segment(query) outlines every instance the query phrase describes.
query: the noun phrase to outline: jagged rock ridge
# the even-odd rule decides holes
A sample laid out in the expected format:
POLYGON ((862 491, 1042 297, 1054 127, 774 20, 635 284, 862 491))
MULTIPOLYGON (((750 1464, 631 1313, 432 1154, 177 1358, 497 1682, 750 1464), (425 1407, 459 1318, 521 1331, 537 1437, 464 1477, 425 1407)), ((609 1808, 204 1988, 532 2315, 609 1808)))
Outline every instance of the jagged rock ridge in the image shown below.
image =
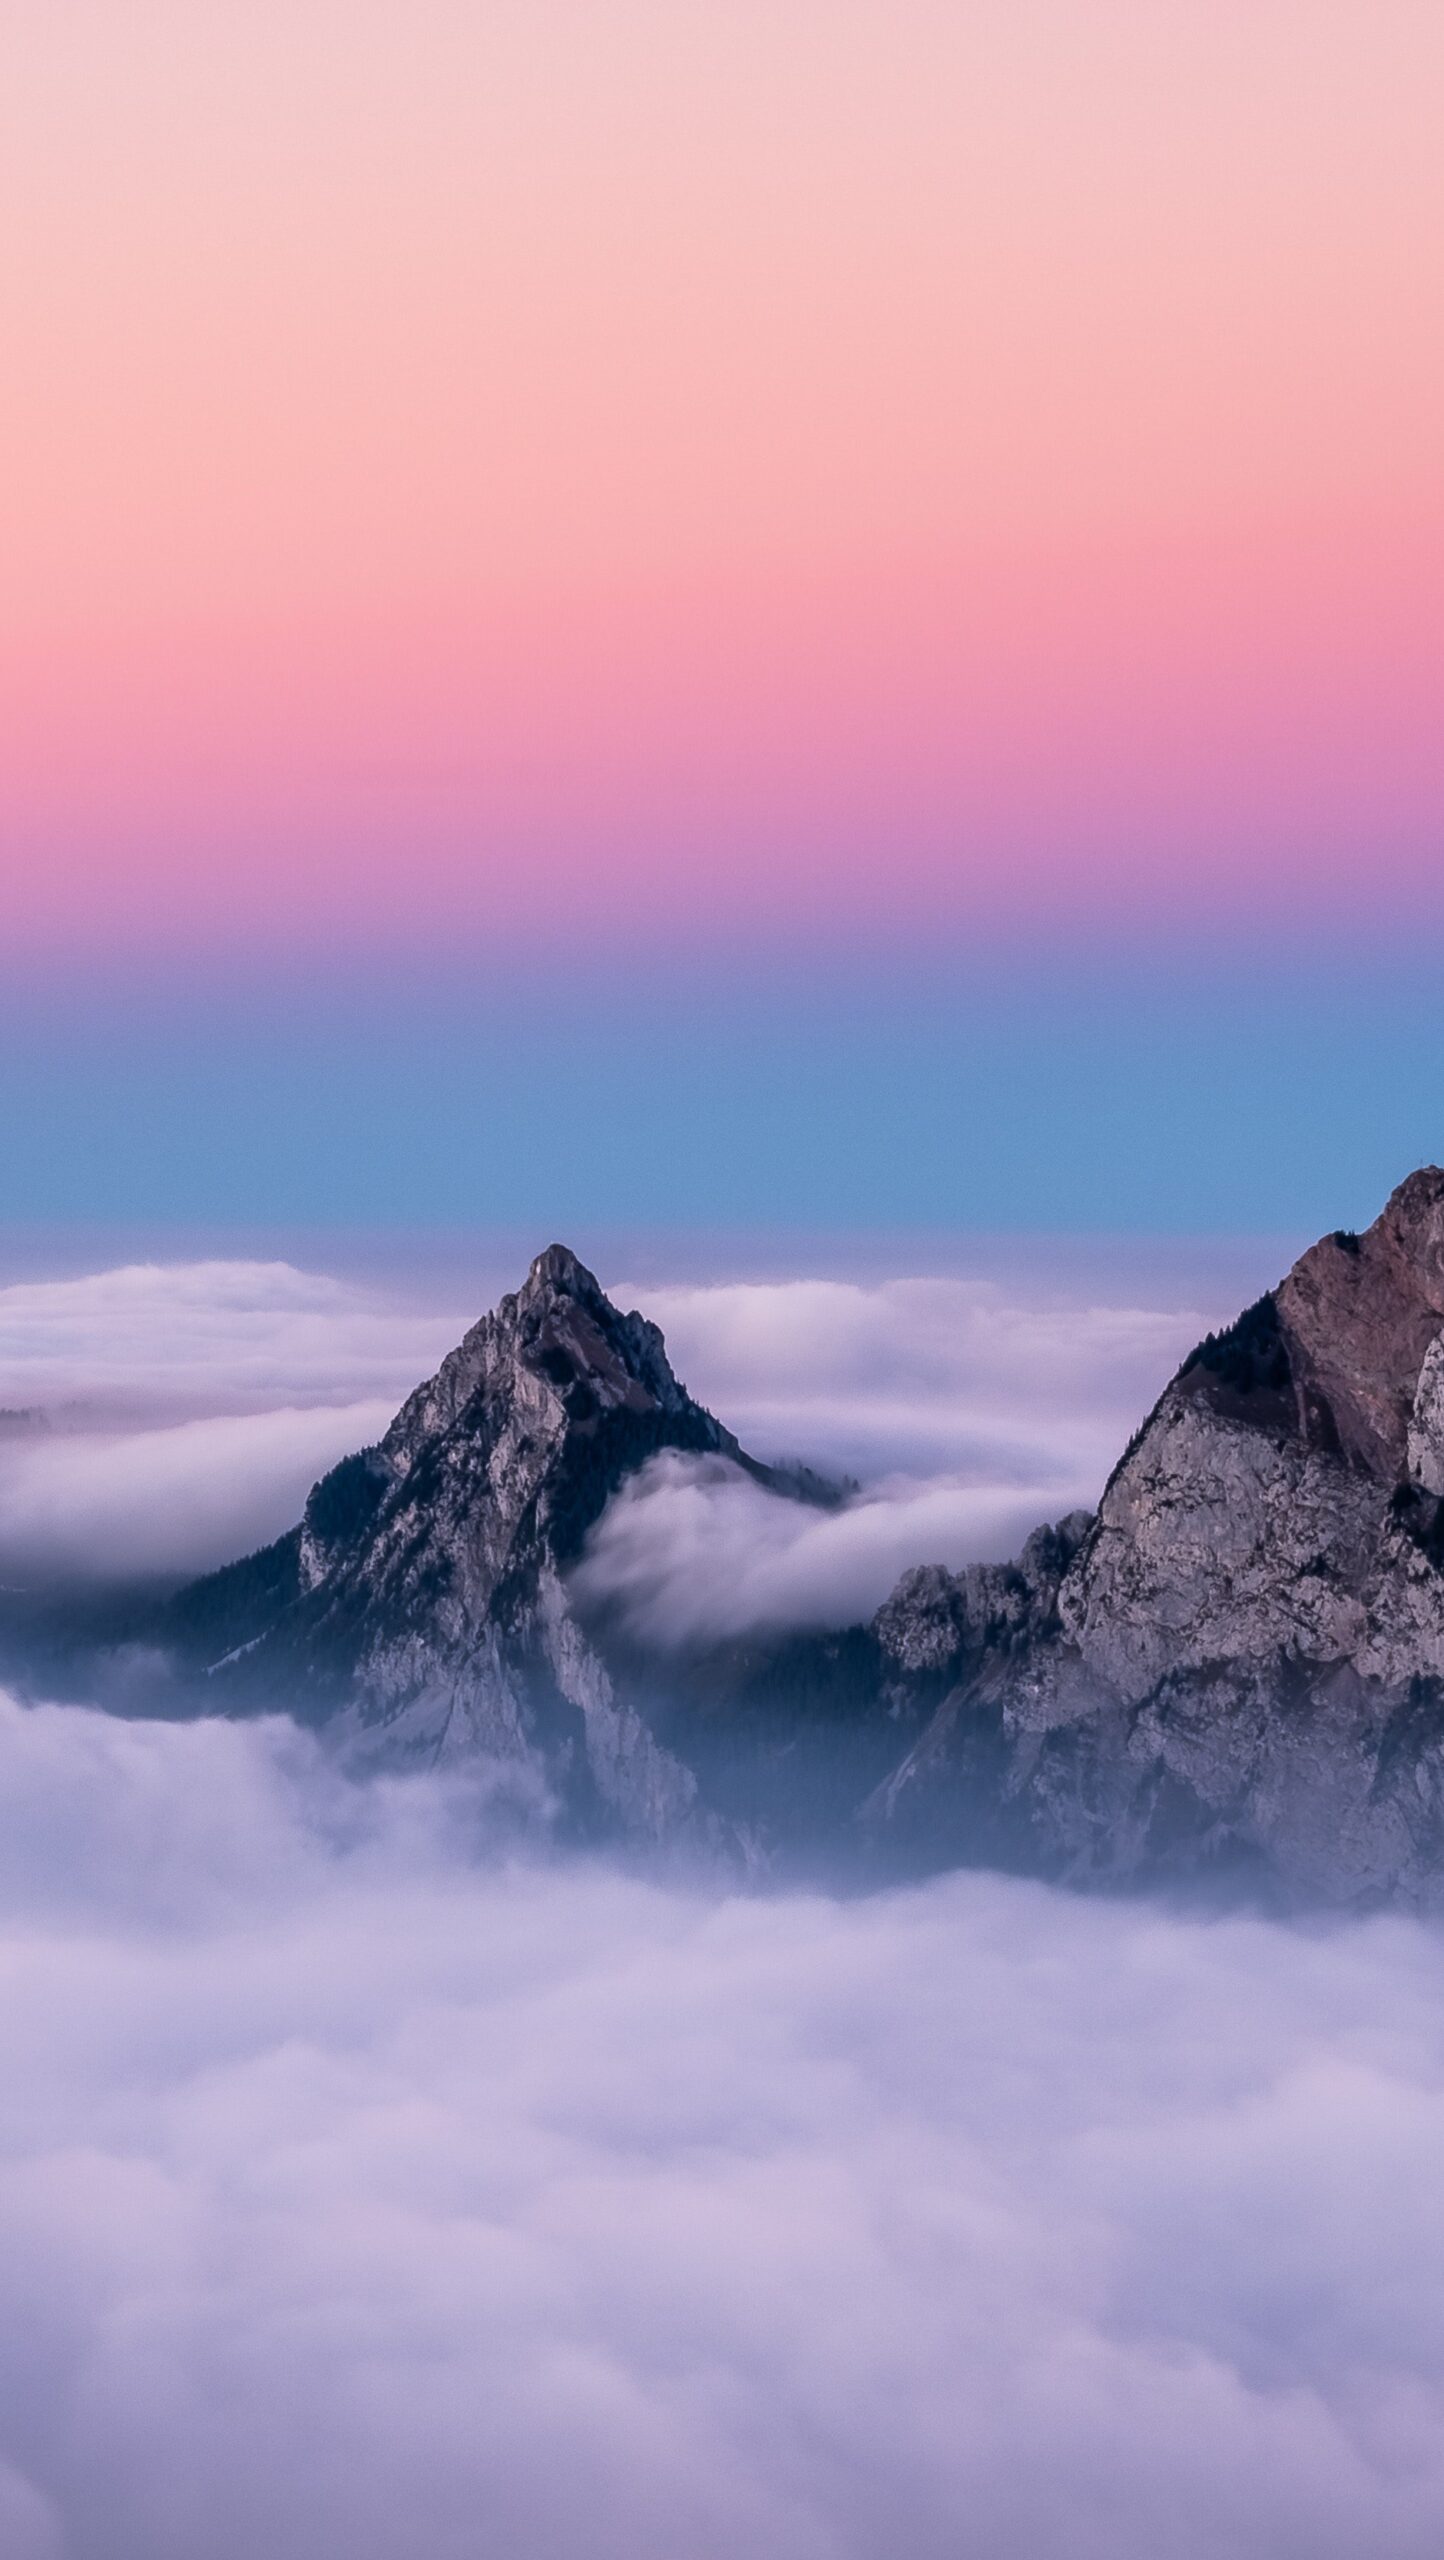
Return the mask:
POLYGON ((694 1808, 696 1780, 625 1701, 570 1609, 564 1577, 608 1499, 628 1474, 663 1449, 721 1456, 780 1490, 798 1490, 753 1460, 673 1376, 659 1330, 638 1314, 620 1314, 571 1251, 555 1244, 535 1260, 523 1288, 482 1319, 404 1406, 378 1446, 346 1459, 314 1488, 298 1528, 262 1555, 196 1584, 176 1603, 172 1625, 194 1660, 216 1645, 206 1669, 215 1701, 279 1699, 332 1726, 351 1746, 429 1762, 486 1751, 528 1769, 576 1814, 656 1833, 675 1828, 694 1808))

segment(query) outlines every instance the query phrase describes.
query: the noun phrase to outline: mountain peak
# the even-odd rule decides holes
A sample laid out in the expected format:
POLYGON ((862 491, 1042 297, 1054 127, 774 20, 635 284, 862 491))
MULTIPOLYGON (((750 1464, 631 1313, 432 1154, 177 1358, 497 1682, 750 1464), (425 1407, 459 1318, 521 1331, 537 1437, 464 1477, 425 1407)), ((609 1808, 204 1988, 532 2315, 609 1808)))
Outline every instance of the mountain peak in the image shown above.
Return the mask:
MULTIPOLYGON (((612 1692, 609 1676, 571 1612, 565 1579, 608 1500, 627 1478, 663 1451, 727 1458, 759 1477, 767 1475, 674 1377, 659 1328, 637 1312, 621 1313, 570 1248, 555 1242, 533 1260, 523 1285, 482 1318, 402 1407, 378 1446, 343 1461, 311 1491, 300 1526, 278 1551, 277 1586, 257 1593, 259 1622, 229 1644, 226 1661, 244 1659, 246 1680, 309 1673, 349 1700, 352 1726, 407 1756, 476 1749, 527 1758, 574 1807, 592 1794, 643 1828, 689 1799, 692 1785, 612 1692)), ((233 1598, 250 1594, 246 1566, 214 1580, 191 1617, 232 1628, 233 1598)))
POLYGON ((1251 1306, 1225 1333, 1207 1338, 1184 1362, 1173 1391, 1240 1423, 1297 1434, 1306 1445, 1336 1456, 1391 1487, 1401 1479, 1421 1374, 1444 1325, 1444 1169, 1424 1165, 1398 1186, 1375 1221, 1364 1231, 1334 1230, 1304 1251, 1279 1285, 1251 1306))
POLYGON ((585 1424, 601 1408, 624 1406, 634 1412, 679 1411, 690 1402, 671 1369, 660 1330, 638 1312, 623 1313, 607 1295, 594 1275, 565 1244, 553 1243, 534 1259, 522 1288, 473 1329, 451 1360, 467 1373, 478 1359, 490 1379, 509 1363, 519 1364, 562 1404, 573 1423, 585 1424))
POLYGON ((1414 1217, 1423 1213, 1436 1216, 1444 1205, 1444 1169, 1430 1163, 1414 1169, 1396 1188, 1381 1215, 1381 1222, 1391 1216, 1414 1217))
POLYGON ((604 1298, 604 1294, 596 1277, 570 1248, 559 1242, 553 1242, 533 1259, 521 1295, 560 1294, 596 1299, 604 1298))
POLYGON ((1389 1482, 1402 1476, 1410 1416, 1425 1356, 1444 1323, 1444 1170, 1425 1165, 1401 1182, 1371 1226, 1358 1235, 1336 1230, 1302 1255, 1279 1288, 1277 1302, 1306 1428, 1319 1445, 1336 1445, 1349 1460, 1389 1482))

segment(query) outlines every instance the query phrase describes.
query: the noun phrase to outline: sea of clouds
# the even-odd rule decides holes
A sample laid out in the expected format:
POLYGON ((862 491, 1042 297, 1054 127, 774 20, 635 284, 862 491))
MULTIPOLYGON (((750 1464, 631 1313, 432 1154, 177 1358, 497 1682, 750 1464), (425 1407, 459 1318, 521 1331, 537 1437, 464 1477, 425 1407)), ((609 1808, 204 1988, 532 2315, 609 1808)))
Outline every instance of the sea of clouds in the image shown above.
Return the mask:
POLYGON ((1403 1918, 1293 1929, 965 1874, 867 1898, 735 1892, 722 1880, 509 1850, 504 1789, 487 1780, 348 1783, 286 1724, 154 1726, 0 1700, 0 2546, 8 2560, 577 2560, 1220 2560, 1434 2560, 1444 2510, 1444 1940, 1403 1918))
MULTIPOLYGON (((0 1696, 0 2556, 33 2560, 949 2560, 1434 2560, 1444 2517, 1444 1935, 1401 1917, 1299 1925, 1103 1900, 977 1873, 870 1896, 740 1889, 726 1873, 547 1853, 545 1812, 506 1770, 355 1780, 283 1718, 243 1726, 132 1721, 0 1696)), ((984 1553, 1096 1485, 1206 1310, 1049 1300, 958 1280, 626 1289, 664 1322, 681 1373, 766 1457, 800 1455, 863 1480, 853 1503, 818 1516, 712 1469, 658 1468, 614 1506, 585 1569, 665 1640, 857 1611, 916 1553, 984 1553)), ((189 1570, 284 1526, 317 1468, 374 1432, 476 1311, 437 1312, 286 1266, 211 1262, 0 1290, 0 1401, 51 1417, 0 1436, 0 1559, 35 1574, 189 1570)))
POLYGON ((295 1521, 311 1483, 341 1456, 376 1439, 406 1394, 464 1330, 464 1319, 416 1311, 372 1288, 274 1262, 208 1260, 174 1265, 138 1264, 75 1278, 23 1281, 0 1289, 0 1582, 180 1578, 249 1552, 295 1521))

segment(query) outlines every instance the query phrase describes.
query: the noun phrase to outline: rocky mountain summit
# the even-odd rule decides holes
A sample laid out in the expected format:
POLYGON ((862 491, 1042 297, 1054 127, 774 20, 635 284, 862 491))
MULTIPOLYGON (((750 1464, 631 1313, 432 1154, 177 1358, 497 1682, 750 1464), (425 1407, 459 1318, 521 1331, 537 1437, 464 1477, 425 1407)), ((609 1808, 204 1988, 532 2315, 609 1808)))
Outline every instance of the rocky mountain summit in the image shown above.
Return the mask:
POLYGON ((1204 1341, 1176 1374, 1112 1475, 1094 1521, 1072 1520, 1001 1572, 909 1577, 876 1622, 886 1679, 895 1698, 947 1683, 925 1728, 876 1807, 884 1820, 935 1825, 938 1793, 959 1792, 987 1732, 1021 1853, 1074 1874, 1118 1878, 1248 1862, 1307 1897, 1444 1899, 1444 1172, 1429 1167, 1408 1178, 1367 1233, 1327 1236, 1227 1332, 1204 1341))
POLYGON ((658 1329, 638 1314, 620 1315, 573 1254, 556 1244, 535 1260, 523 1288, 482 1319, 403 1407, 379 1444, 343 1461, 314 1487, 299 1526, 272 1548, 191 1586, 173 1606, 170 1629, 220 1707, 282 1696, 356 1749, 429 1764, 484 1752, 524 1770, 577 1814, 659 1834, 691 1813, 697 1782, 624 1701, 571 1610, 565 1581, 604 1505, 626 1476, 663 1450, 718 1456, 791 1497, 824 1499, 824 1488, 760 1467, 674 1377, 658 1329))
POLYGON ((1084 1882, 1242 1875, 1294 1899, 1444 1901, 1444 1171, 1412 1174, 1367 1233, 1327 1236, 1227 1331, 1202 1342, 1166 1388, 1113 1473, 1098 1509, 1036 1532, 1013 1565, 914 1569, 867 1628, 651 1665, 580 1614, 570 1576, 605 1505, 630 1474, 665 1450, 723 1462, 796 1499, 828 1499, 824 1486, 762 1468, 676 1381, 655 1326, 617 1310, 571 1253, 554 1246, 406 1404, 382 1441, 322 1479, 290 1537, 180 1595, 166 1633, 217 1710, 283 1699, 360 1751, 425 1762, 484 1753, 522 1773, 582 1826, 659 1836, 700 1833, 767 1856, 803 1838, 885 1872, 979 1857, 1084 1882))

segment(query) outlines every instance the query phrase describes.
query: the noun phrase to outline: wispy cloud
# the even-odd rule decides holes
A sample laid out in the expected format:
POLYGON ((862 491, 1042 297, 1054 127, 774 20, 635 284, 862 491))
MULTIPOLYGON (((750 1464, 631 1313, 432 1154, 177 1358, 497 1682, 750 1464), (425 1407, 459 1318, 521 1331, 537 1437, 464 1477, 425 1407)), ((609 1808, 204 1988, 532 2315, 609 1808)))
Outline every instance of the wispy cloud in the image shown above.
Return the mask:
POLYGON ((617 1611, 633 1636, 677 1648, 750 1632, 843 1625, 872 1613, 908 1565, 1004 1559, 1041 1520, 1095 1504, 1111 1463, 1205 1320, 1198 1310, 1035 1301, 980 1279, 903 1279, 867 1287, 826 1280, 649 1291, 646 1307, 664 1327, 677 1366, 759 1456, 799 1456, 856 1474, 862 1489, 841 1508, 821 1514, 768 1494, 728 1465, 664 1456, 626 1486, 599 1523, 574 1586, 584 1606, 617 1611))
POLYGON ((1094 1479, 1050 1472, 1029 1487, 888 1479, 831 1510, 817 1510, 761 1488, 728 1461, 666 1454, 624 1484, 595 1529, 570 1587, 585 1611, 616 1612, 630 1635, 656 1648, 680 1650, 747 1633, 844 1626, 872 1614, 910 1565, 934 1561, 952 1565, 1010 1557, 1045 1513, 1056 1517, 1097 1497, 1094 1479))

